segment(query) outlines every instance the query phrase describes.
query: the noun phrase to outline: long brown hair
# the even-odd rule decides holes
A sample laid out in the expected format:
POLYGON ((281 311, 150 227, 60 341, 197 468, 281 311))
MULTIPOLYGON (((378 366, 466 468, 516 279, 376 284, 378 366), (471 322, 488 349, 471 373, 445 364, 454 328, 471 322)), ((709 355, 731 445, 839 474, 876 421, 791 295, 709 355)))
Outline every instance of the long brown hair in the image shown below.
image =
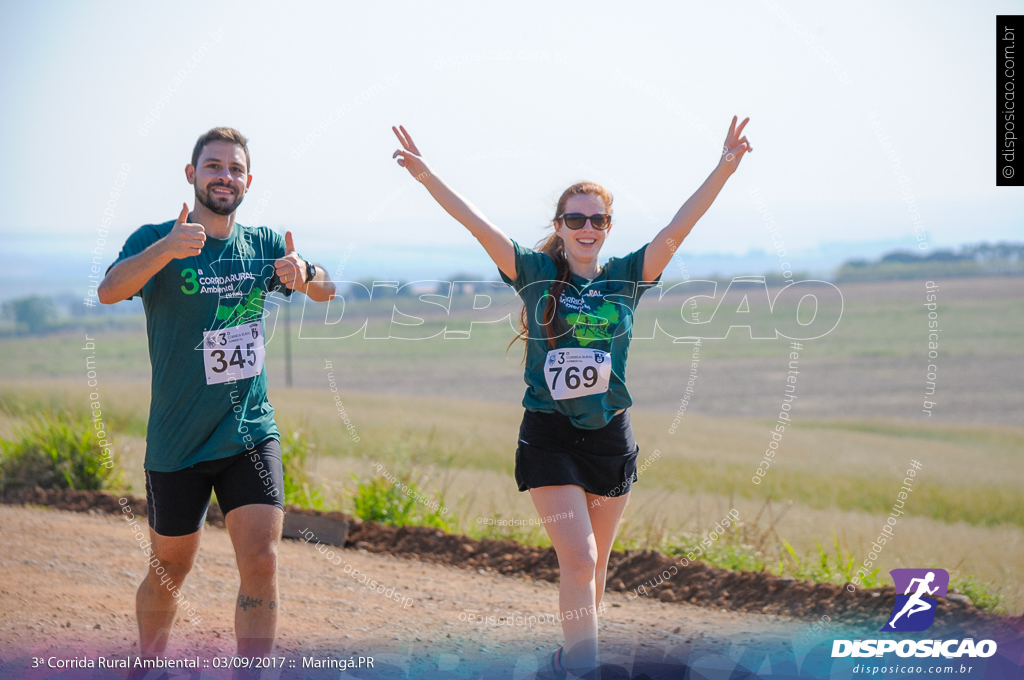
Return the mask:
MULTIPOLYGON (((556 340, 562 333, 556 311, 558 301, 562 293, 571 282, 571 272, 569 263, 565 253, 563 240, 554 230, 554 224, 564 212, 566 203, 573 196, 588 194, 601 198, 605 204, 605 210, 608 215, 612 214, 613 195, 606 189, 595 182, 583 181, 568 187, 561 195, 556 206, 555 216, 552 221, 552 232, 536 244, 535 250, 547 255, 555 265, 557 272, 555 281, 548 293, 543 317, 549 348, 553 350, 556 346, 556 340)), ((524 303, 519 322, 519 332, 508 345, 506 353, 517 340, 524 341, 524 364, 526 356, 526 342, 529 337, 528 322, 528 311, 524 303)))

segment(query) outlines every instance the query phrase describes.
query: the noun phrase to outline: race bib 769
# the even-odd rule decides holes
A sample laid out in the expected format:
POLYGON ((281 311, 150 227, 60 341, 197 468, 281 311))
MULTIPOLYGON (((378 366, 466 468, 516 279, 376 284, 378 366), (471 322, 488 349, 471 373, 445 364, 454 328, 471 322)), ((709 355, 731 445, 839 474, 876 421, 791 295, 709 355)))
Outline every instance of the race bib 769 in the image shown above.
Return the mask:
POLYGON ((609 353, 601 350, 579 348, 554 349, 547 353, 544 368, 545 379, 553 399, 560 400, 602 393, 608 390, 611 368, 611 357, 609 353))

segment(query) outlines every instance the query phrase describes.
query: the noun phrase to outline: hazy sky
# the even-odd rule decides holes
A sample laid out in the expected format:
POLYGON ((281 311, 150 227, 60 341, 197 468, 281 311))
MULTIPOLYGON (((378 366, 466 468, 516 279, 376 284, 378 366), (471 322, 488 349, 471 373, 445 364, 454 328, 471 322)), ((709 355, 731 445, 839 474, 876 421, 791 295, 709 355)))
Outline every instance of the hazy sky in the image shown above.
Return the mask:
POLYGON ((397 146, 389 125, 403 122, 434 169, 516 239, 533 245, 552 215, 554 201, 565 186, 584 177, 604 183, 616 196, 616 227, 606 253, 621 254, 648 242, 713 169, 732 114, 752 117, 746 131, 755 148, 684 246, 692 253, 772 250, 772 242, 750 193, 756 186, 788 249, 812 248, 827 242, 902 239, 913 245, 913 224, 879 134, 885 134, 900 160, 932 247, 1020 237, 1022 191, 994 186, 994 15, 1024 13, 1021 2, 818 3, 757 0, 738 3, 507 3, 288 3, 4 3, 0 25, 3 163, 0 169, 0 230, 6 235, 90 235, 101 221, 120 168, 130 168, 114 209, 109 257, 138 225, 172 219, 193 193, 182 172, 198 134, 215 125, 235 126, 251 139, 253 186, 240 211, 240 221, 294 229, 299 248, 354 246, 353 254, 428 253, 434 248, 481 257, 474 243, 390 157, 397 146))

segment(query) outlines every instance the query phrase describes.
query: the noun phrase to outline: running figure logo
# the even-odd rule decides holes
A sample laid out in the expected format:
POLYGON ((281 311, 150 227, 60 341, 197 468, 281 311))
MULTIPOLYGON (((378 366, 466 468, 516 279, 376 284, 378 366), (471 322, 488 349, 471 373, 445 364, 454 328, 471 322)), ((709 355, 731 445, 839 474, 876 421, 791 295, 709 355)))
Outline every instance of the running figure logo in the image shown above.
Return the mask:
POLYGON ((949 580, 949 573, 942 569, 908 569, 894 569, 891 572, 897 592, 903 591, 903 595, 897 594, 891 618, 881 631, 919 632, 925 630, 932 625, 937 608, 937 600, 930 596, 946 597, 949 580))

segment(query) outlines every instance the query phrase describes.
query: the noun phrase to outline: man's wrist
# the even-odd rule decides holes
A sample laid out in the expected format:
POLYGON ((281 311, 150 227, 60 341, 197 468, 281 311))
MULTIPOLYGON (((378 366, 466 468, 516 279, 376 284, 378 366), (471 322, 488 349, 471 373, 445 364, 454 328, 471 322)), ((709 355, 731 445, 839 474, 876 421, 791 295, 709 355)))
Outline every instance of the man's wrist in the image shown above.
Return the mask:
POLYGON ((175 259, 170 252, 169 244, 167 241, 167 235, 155 242, 150 248, 152 249, 154 257, 161 268, 165 266, 175 259))
POLYGON ((315 278, 317 272, 316 265, 308 261, 305 261, 306 269, 306 283, 312 282, 315 278))

